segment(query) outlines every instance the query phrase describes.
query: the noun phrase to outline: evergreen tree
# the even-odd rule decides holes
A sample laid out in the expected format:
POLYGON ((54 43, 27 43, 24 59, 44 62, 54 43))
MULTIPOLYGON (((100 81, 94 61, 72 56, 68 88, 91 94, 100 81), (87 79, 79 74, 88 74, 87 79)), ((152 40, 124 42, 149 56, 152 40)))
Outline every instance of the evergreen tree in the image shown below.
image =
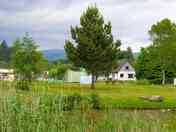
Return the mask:
POLYGON ((92 83, 91 87, 92 89, 96 86, 94 86, 95 80, 95 76, 97 76, 104 73, 109 73, 113 68, 116 63, 116 57, 118 50, 119 52, 120 41, 114 42, 114 40, 111 31, 111 24, 109 21, 106 25, 103 18, 103 17, 96 6, 91 6, 93 7, 88 7, 88 9, 83 14, 80 19, 80 26, 72 27, 71 28, 71 33, 73 41, 68 40, 67 42, 66 40, 65 50, 68 58, 75 66, 85 68, 87 72, 91 74, 92 76, 92 83))
POLYGON ((3 63, 8 63, 10 59, 10 51, 11 53, 10 46, 9 48, 5 40, 4 39, 0 45, 0 61, 5 62, 3 63))
POLYGON ((122 51, 118 52, 117 57, 118 61, 119 60, 125 59, 131 61, 129 62, 134 62, 134 58, 133 53, 131 47, 128 47, 126 51, 122 51))

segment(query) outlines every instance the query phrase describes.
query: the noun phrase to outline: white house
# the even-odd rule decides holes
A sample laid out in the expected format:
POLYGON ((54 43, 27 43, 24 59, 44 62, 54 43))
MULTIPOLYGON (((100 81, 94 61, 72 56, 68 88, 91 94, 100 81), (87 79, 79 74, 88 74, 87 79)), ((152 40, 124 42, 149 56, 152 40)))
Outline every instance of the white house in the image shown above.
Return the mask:
MULTIPOLYGON (((131 80, 135 81, 136 79, 136 75, 135 70, 130 62, 126 60, 121 60, 123 61, 120 61, 116 69, 110 74, 109 78, 111 78, 113 80, 127 81, 131 80)), ((84 83, 86 79, 87 82, 85 83, 90 82, 91 76, 92 75, 88 75, 84 69, 83 69, 79 71, 75 71, 70 69, 66 71, 64 78, 64 82, 70 82, 68 83, 77 82, 84 83)), ((99 76, 97 80, 105 80, 108 79, 104 76, 99 76)))
POLYGON ((130 62, 126 60, 122 60, 122 62, 121 60, 117 68, 117 69, 114 70, 111 76, 113 80, 117 80, 126 81, 131 80, 135 81, 136 79, 136 75, 135 70, 130 62))
POLYGON ((11 69, 0 69, 0 80, 4 80, 13 81, 15 77, 14 75, 14 71, 11 69))

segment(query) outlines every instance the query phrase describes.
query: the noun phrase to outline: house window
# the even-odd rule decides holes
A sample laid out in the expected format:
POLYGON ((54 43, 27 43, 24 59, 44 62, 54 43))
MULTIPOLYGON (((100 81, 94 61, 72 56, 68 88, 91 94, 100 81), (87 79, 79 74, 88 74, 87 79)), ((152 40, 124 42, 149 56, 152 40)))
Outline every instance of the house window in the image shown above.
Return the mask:
POLYGON ((126 66, 125 69, 128 70, 129 70, 129 66, 126 66))
POLYGON ((128 78, 134 78, 134 74, 128 74, 128 78))
POLYGON ((124 74, 120 74, 120 78, 123 78, 124 76, 124 74))

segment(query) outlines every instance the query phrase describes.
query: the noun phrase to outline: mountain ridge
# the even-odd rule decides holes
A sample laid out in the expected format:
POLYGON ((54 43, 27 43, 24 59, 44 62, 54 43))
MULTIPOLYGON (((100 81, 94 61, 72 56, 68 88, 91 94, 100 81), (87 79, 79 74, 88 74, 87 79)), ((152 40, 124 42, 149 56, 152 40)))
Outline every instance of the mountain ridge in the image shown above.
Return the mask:
MULTIPOLYGON (((41 50, 41 51, 48 60, 49 61, 55 61, 59 59, 65 59, 66 57, 64 49, 50 49, 46 50, 41 50)), ((134 52, 133 55, 136 61, 137 57, 138 59, 139 53, 139 52, 134 52)))
POLYGON ((64 49, 51 49, 47 50, 41 50, 41 51, 48 60, 49 61, 55 61, 59 59, 65 59, 66 57, 65 58, 65 53, 64 49))

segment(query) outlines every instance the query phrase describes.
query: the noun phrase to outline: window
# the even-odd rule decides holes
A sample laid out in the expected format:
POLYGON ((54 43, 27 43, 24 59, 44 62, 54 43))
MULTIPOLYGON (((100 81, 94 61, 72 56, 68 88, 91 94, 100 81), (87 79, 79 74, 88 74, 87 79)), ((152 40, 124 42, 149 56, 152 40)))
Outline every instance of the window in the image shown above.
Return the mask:
POLYGON ((134 78, 134 74, 128 74, 128 78, 134 78))
POLYGON ((125 69, 128 70, 129 70, 129 66, 126 66, 125 69))
POLYGON ((120 74, 120 78, 123 78, 124 76, 124 74, 120 74))

